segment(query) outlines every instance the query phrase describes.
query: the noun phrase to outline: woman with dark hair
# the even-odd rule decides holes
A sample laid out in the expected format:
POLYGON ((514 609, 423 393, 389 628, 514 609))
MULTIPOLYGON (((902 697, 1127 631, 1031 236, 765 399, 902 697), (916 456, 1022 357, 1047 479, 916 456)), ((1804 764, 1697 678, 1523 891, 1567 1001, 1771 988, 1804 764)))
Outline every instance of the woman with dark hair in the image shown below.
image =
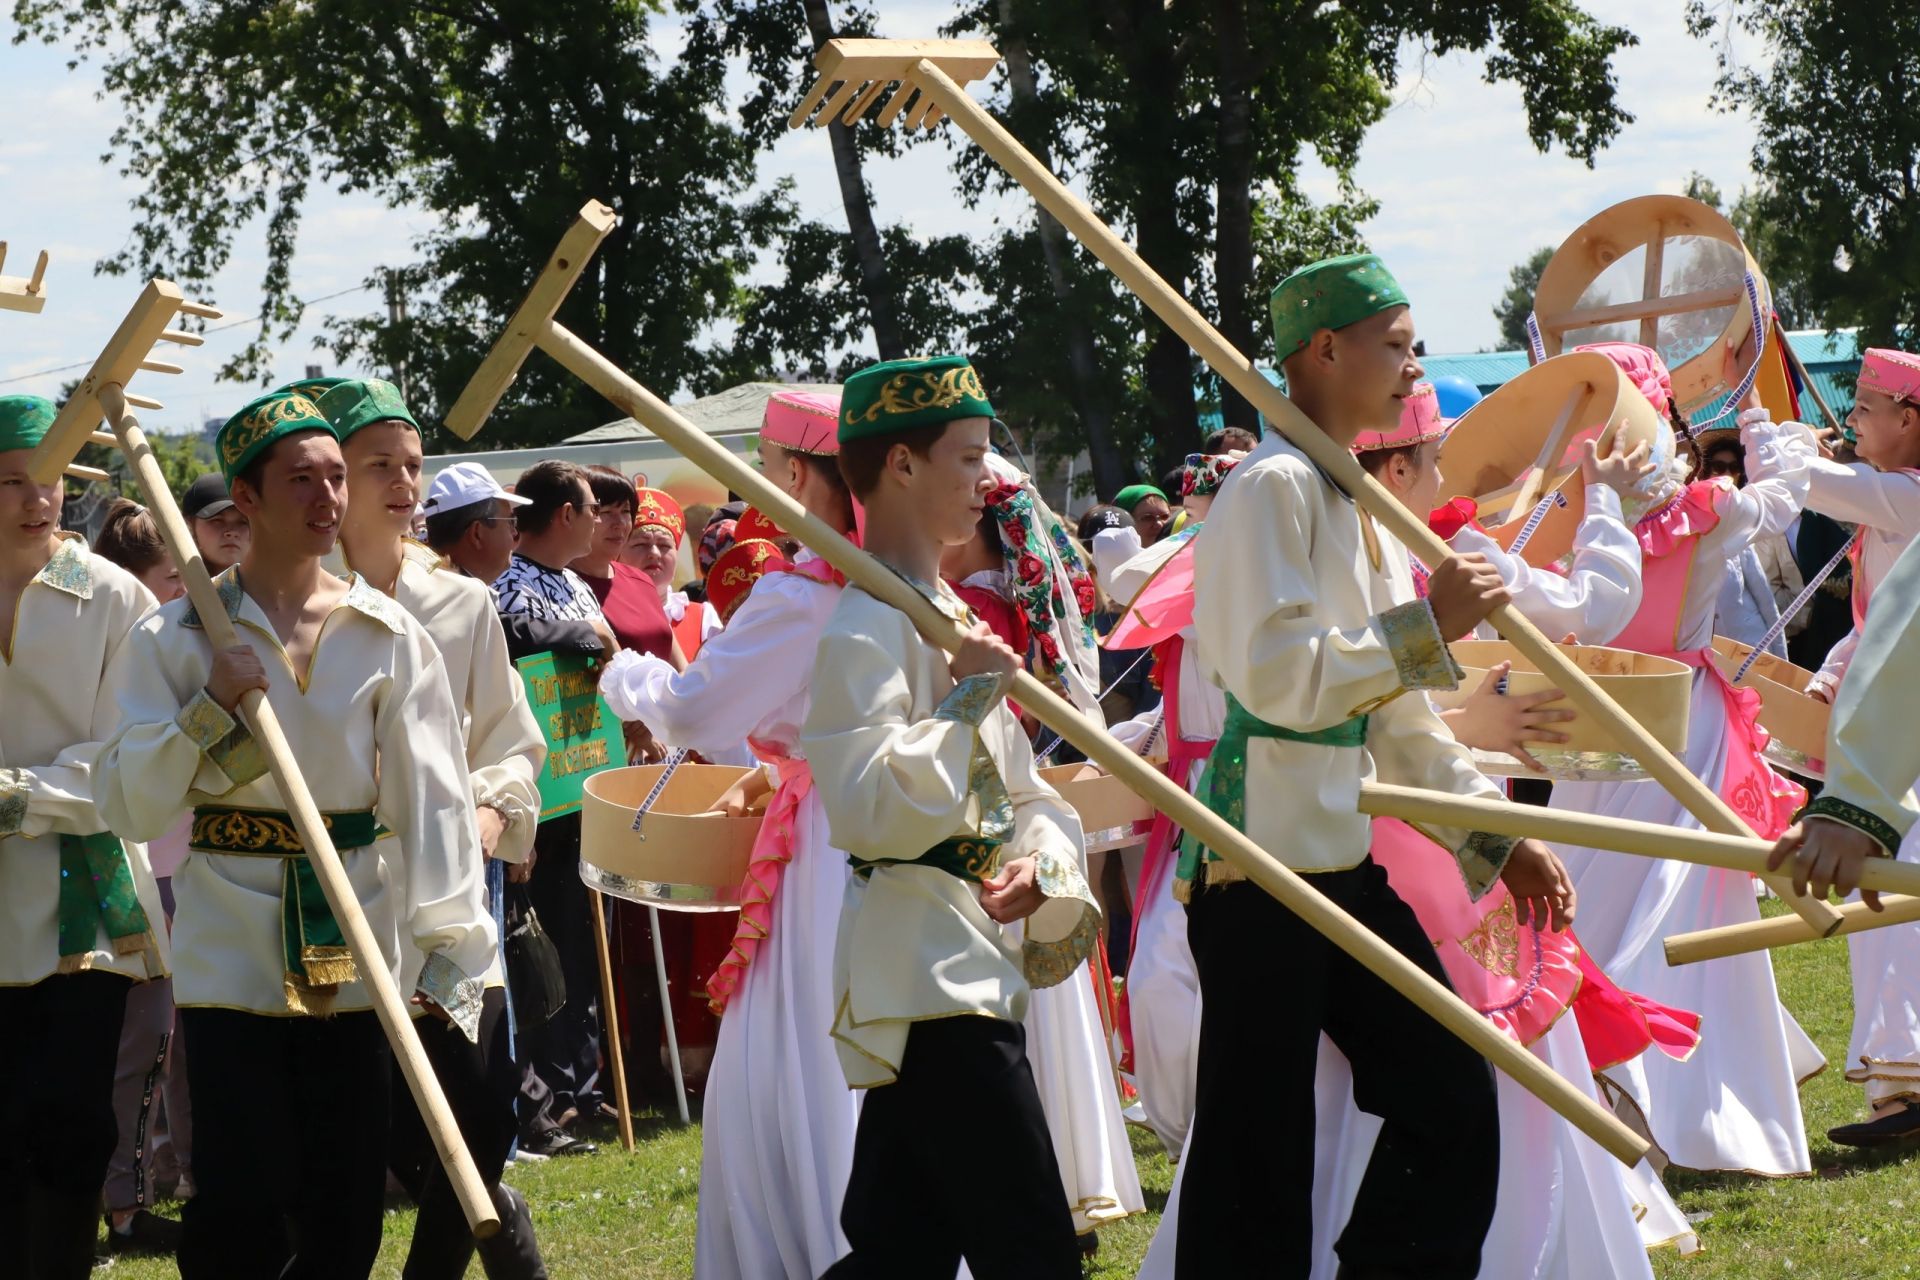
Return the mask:
POLYGON ((665 659, 672 656, 673 637, 656 588, 647 575, 620 560, 635 518, 636 498, 633 484, 612 468, 596 465, 585 468, 587 480, 598 506, 593 542, 590 550, 568 566, 588 584, 622 648, 647 653, 665 659))
POLYGON ((158 604, 164 604, 184 594, 181 575, 151 514, 144 506, 124 497, 116 497, 109 505, 101 528, 94 541, 94 552, 127 570, 152 592, 158 604))

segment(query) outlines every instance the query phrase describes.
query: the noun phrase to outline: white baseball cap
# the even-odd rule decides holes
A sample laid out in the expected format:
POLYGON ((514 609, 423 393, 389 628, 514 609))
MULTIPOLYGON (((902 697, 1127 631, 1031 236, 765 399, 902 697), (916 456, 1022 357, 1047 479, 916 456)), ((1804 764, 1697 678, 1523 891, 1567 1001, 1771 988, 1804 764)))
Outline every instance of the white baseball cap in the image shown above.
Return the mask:
POLYGON ((451 511, 490 499, 503 500, 514 506, 531 505, 531 500, 506 492, 488 469, 475 462, 461 462, 450 465, 434 477, 421 509, 426 516, 451 511))

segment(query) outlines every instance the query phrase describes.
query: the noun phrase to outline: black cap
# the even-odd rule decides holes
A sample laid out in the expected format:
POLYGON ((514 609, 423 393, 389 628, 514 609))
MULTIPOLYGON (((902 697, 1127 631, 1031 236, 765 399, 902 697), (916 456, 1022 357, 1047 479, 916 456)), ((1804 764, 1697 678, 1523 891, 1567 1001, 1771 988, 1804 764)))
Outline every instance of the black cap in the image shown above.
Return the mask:
POLYGON ((212 518, 233 506, 226 481, 219 473, 208 473, 194 480, 186 490, 181 501, 181 509, 190 518, 212 518))

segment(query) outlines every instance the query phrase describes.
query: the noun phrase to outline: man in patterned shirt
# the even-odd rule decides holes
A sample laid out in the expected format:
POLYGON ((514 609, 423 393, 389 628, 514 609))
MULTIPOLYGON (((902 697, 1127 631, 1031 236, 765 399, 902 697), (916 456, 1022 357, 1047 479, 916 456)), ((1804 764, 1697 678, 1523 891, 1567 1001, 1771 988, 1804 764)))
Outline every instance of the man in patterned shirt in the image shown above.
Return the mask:
MULTIPOLYGON (((521 1055, 550 1092, 550 1112, 565 1125, 572 1116, 594 1117, 605 1101, 600 1075, 599 988, 592 911, 579 871, 580 819, 578 813, 555 817, 538 825, 532 872, 527 884, 533 908, 560 955, 568 997, 563 1009, 544 1027, 521 1027, 521 1055)), ((505 618, 519 615, 545 622, 581 621, 605 625, 599 604, 585 580, 565 566, 592 549, 597 508, 585 470, 575 464, 549 459, 520 475, 514 494, 529 501, 515 510, 519 540, 507 570, 493 583, 498 610, 505 618)), ((541 1155, 589 1154, 593 1147, 554 1127, 541 1134, 523 1134, 523 1147, 541 1155)))

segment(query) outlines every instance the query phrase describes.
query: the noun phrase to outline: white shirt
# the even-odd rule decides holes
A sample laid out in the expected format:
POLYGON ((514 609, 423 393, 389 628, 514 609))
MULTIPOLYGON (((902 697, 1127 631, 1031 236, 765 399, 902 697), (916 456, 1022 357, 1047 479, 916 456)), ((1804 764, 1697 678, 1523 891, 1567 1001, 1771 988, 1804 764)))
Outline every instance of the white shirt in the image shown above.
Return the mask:
MULTIPOLYGON (((1477 771, 1469 752, 1453 738, 1423 696, 1400 696, 1409 690, 1458 688, 1458 677, 1426 604, 1415 600, 1406 550, 1390 536, 1365 537, 1357 508, 1304 454, 1278 434, 1269 434, 1226 480, 1195 540, 1195 645, 1204 672, 1255 717, 1302 733, 1329 729, 1365 712, 1371 714, 1365 748, 1339 748, 1257 737, 1247 744, 1245 831, 1252 841, 1297 871, 1352 869, 1368 856, 1371 820, 1357 810, 1359 787, 1373 777, 1459 795, 1498 797, 1499 789, 1477 771)), ((1511 844, 1456 829, 1429 833, 1459 856, 1475 897, 1489 889, 1511 844)), ((1234 875, 1209 869, 1210 880, 1234 875)))
MULTIPOLYGON (((478 1017, 479 979, 495 962, 498 940, 484 903, 470 783, 458 750, 461 714, 446 679, 444 660, 422 625, 393 601, 357 578, 320 630, 306 681, 299 680, 270 622, 230 570, 216 581, 243 637, 263 660, 271 702, 321 811, 370 811, 393 833, 361 848, 340 850, 341 861, 396 983, 404 991, 416 986, 469 1026, 478 1017), (430 959, 428 973, 403 973, 402 936, 430 959)), ((182 809, 205 803, 275 812, 287 808, 257 742, 203 692, 211 664, 210 644, 188 599, 166 605, 140 623, 116 660, 120 726, 96 763, 98 804, 112 829, 133 838, 153 838, 172 826, 182 809)), ((176 1003, 286 1016, 282 927, 282 862, 277 858, 211 853, 195 848, 175 876, 176 1003)), ((369 1007, 362 986, 342 985, 333 1006, 342 1011, 369 1007)))
MULTIPOLYGON (((1623 522, 1619 495, 1609 486, 1586 485, 1584 517, 1576 532, 1570 569, 1566 574, 1535 568, 1520 556, 1510 554, 1485 533, 1471 527, 1462 528, 1448 544, 1455 553, 1485 555, 1499 572, 1512 595, 1513 605, 1555 642, 1571 632, 1579 644, 1604 645, 1624 629, 1642 603, 1641 551, 1634 533, 1623 522)), ((1478 631, 1482 638, 1494 638, 1496 631, 1484 623, 1478 631)))
MULTIPOLYGON (((853 586, 844 589, 821 640, 812 680, 812 703, 802 738, 835 847, 863 861, 901 860, 849 878, 835 952, 836 1015, 833 1033, 845 1078, 854 1089, 884 1085, 896 1079, 912 1022, 970 1012, 1020 1022, 1032 988, 1054 985, 1070 977, 1095 942, 1100 918, 1082 872, 1083 834, 1076 814, 1037 775, 1029 742, 1006 703, 1006 686, 982 676, 956 686, 945 654, 921 638, 905 615, 853 586), (1025 940, 1015 940, 983 911, 975 884, 915 860, 951 838, 995 838, 1006 827, 998 861, 1035 857, 1038 884, 1049 900, 1025 921, 1025 940)), ((956 621, 971 614, 944 586, 932 598, 956 621)))
MULTIPOLYGON (((0 986, 27 986, 55 973, 59 964, 58 919, 60 835, 94 835, 109 830, 109 821, 96 806, 93 760, 117 723, 122 692, 115 665, 134 624, 155 605, 152 596, 134 576, 88 550, 83 540, 66 535, 47 565, 22 589, 15 614, 10 654, 0 655, 0 863, 0 986)), ((125 848, 137 893, 159 948, 165 944, 164 915, 143 849, 125 848)), ((143 980, 151 967, 141 955, 118 955, 102 928, 81 964, 143 980)), ((158 977, 164 952, 155 951, 151 970, 158 977)))
MULTIPOLYGON (((1920 473, 1909 471, 1880 472, 1866 463, 1844 464, 1814 455, 1808 461, 1810 480, 1806 507, 1837 520, 1861 526, 1855 592, 1864 592, 1870 604, 1876 588, 1920 530, 1920 473)), ((1830 695, 1839 687, 1861 640, 1857 626, 1832 649, 1815 680, 1830 695)))

